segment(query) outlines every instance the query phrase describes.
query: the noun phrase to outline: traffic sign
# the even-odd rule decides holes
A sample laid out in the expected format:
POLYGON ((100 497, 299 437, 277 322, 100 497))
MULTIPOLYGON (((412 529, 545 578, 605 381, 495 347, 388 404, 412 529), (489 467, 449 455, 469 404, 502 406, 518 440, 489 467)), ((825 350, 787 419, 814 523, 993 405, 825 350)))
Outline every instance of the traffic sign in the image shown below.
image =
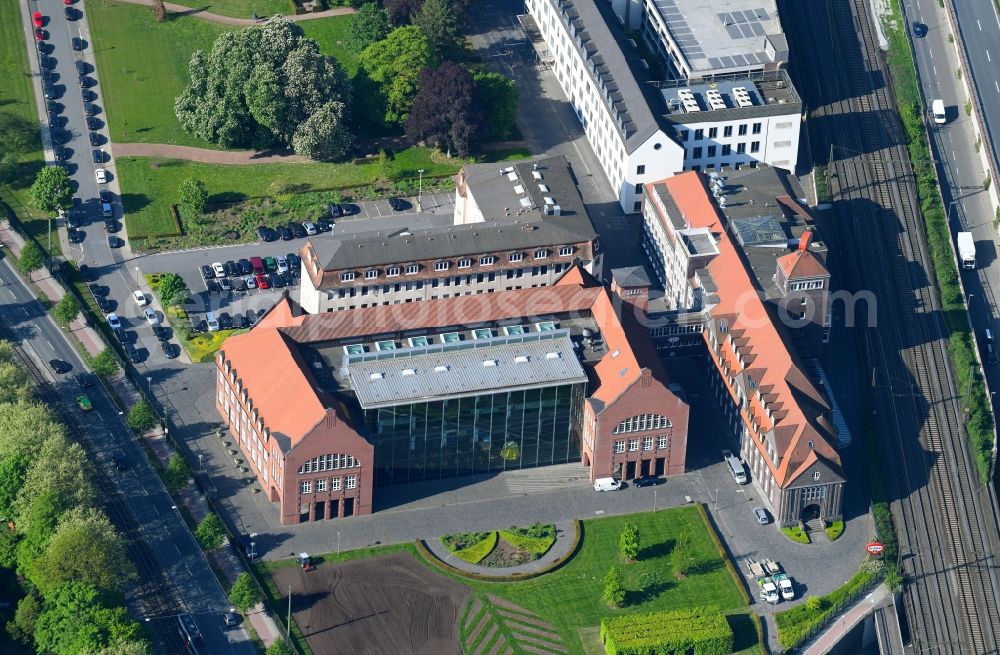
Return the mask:
POLYGON ((867 552, 871 555, 879 555, 883 553, 885 548, 883 544, 876 541, 867 543, 866 548, 867 552))

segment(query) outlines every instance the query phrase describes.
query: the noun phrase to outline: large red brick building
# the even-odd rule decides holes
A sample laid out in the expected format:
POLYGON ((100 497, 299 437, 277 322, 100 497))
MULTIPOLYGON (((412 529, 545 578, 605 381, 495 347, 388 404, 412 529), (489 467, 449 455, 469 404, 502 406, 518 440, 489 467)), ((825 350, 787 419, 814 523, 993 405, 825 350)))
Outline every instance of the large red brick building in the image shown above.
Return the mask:
POLYGON ((577 461, 590 468, 591 480, 612 474, 628 479, 645 474, 676 474, 684 471, 689 408, 681 388, 668 379, 643 329, 618 315, 607 292, 581 268, 575 266, 553 286, 310 315, 284 297, 250 332, 227 339, 217 357, 216 405, 270 500, 280 504, 282 524, 370 514, 376 486, 577 461))

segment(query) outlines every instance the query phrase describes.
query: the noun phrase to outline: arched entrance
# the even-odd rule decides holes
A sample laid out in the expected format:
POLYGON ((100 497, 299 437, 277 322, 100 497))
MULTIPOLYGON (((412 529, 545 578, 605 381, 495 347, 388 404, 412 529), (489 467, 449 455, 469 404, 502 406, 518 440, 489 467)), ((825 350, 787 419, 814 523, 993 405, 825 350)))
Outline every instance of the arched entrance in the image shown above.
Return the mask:
POLYGON ((801 522, 807 524, 812 521, 819 519, 821 515, 821 507, 817 504, 813 503, 806 506, 802 509, 800 516, 801 522))

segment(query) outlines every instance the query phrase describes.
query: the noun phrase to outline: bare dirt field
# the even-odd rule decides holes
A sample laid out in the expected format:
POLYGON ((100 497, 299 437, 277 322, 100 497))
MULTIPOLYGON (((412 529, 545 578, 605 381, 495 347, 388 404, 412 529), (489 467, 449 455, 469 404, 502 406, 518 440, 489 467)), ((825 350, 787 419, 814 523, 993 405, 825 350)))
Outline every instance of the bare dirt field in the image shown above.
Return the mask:
POLYGON ((460 617, 471 595, 468 588, 433 572, 405 552, 344 563, 329 563, 307 573, 295 568, 277 570, 273 574, 274 581, 283 594, 292 586, 292 616, 314 653, 326 655, 462 655, 458 629, 460 617))

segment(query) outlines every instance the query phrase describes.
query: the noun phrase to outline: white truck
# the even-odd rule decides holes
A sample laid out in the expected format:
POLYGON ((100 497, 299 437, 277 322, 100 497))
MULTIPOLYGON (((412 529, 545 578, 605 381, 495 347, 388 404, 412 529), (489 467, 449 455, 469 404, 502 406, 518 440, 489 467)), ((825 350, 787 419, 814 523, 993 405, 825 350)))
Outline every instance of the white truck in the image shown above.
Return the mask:
POLYGON ((782 599, 790 601, 795 598, 794 590, 791 581, 785 573, 779 573, 772 576, 772 580, 777 586, 780 591, 782 599))
POLYGON ((971 232, 958 232, 956 238, 957 247, 961 268, 966 269, 975 269, 976 265, 976 251, 973 236, 971 232))
POLYGON ((944 102, 942 99, 934 99, 932 102, 932 113, 935 125, 944 125, 947 121, 947 117, 944 102))

